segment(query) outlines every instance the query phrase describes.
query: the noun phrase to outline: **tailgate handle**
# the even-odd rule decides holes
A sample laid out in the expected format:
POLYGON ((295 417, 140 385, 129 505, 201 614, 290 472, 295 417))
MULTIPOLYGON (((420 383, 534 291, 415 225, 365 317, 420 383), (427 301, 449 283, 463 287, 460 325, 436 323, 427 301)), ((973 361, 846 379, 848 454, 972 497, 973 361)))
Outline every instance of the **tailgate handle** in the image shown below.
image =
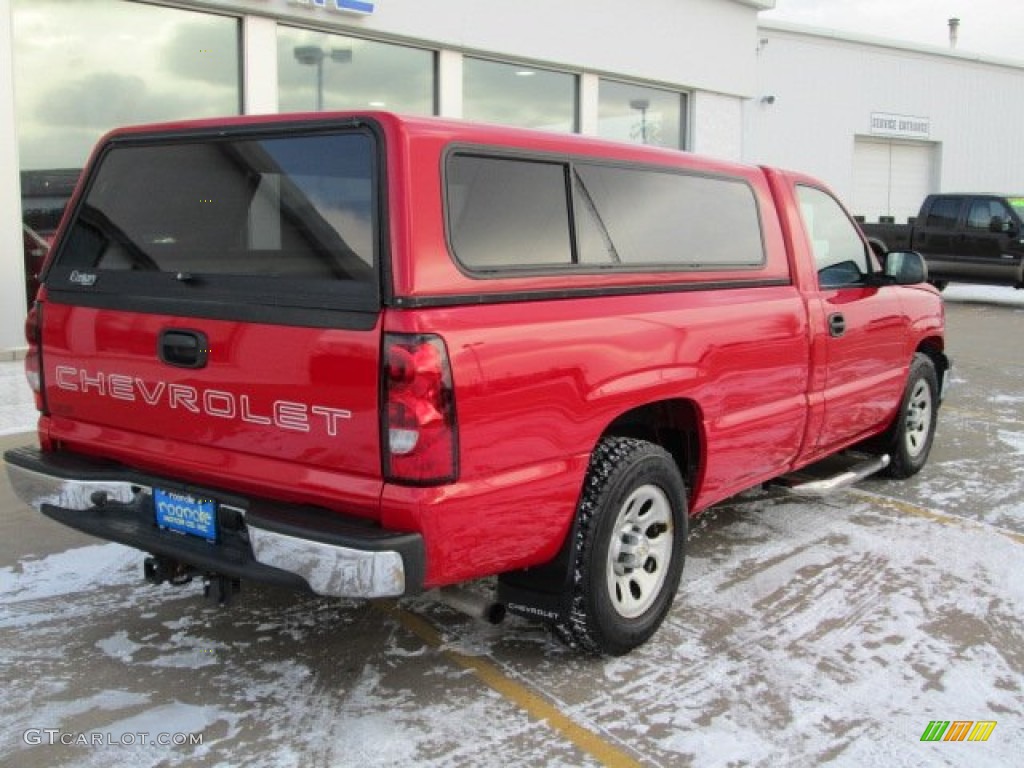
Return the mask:
POLYGON ((168 329, 161 332, 158 344, 158 352, 160 360, 169 365, 186 368, 201 368, 206 366, 208 358, 209 346, 206 335, 198 331, 174 329, 168 329))

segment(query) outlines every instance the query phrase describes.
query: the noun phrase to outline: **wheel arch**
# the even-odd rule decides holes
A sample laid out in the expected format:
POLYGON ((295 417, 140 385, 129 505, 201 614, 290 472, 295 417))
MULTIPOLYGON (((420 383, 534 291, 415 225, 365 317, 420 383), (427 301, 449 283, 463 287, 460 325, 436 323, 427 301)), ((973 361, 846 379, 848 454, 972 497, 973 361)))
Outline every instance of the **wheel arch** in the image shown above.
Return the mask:
POLYGON ((689 497, 688 501, 692 502, 700 482, 706 442, 702 425, 703 421, 699 405, 692 400, 680 398, 657 401, 638 406, 622 413, 609 423, 595 444, 608 437, 631 437, 645 440, 666 449, 675 461, 686 486, 689 497))
POLYGON ((921 341, 914 352, 926 355, 932 362, 935 367, 940 385, 946 373, 951 369, 952 365, 951 361, 945 353, 943 341, 941 337, 930 337, 921 341))

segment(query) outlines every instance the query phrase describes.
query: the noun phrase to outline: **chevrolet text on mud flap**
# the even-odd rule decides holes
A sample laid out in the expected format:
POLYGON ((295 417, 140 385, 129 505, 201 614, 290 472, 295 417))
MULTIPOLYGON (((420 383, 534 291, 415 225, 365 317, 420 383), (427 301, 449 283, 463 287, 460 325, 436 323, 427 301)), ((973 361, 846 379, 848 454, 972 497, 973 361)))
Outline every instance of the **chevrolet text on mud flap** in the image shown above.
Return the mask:
POLYGON ((343 409, 283 400, 276 400, 268 404, 263 412, 252 404, 252 396, 161 381, 149 381, 121 374, 87 370, 64 365, 55 367, 56 386, 62 390, 100 396, 127 402, 141 402, 149 406, 162 406, 195 414, 259 425, 271 425, 281 429, 309 432, 314 425, 324 429, 329 436, 338 436, 340 422, 351 418, 351 412, 343 409))
POLYGON ((560 640, 587 652, 623 654, 651 638, 669 613, 682 577, 690 517, 746 489, 793 476, 841 452, 839 474, 795 488, 822 494, 877 472, 904 479, 926 466, 948 372, 941 300, 916 252, 876 255, 828 187, 803 174, 713 160, 659 148, 431 118, 325 112, 308 115, 249 116, 116 130, 100 142, 70 203, 26 323, 26 371, 39 411, 38 446, 5 453, 11 483, 20 497, 61 524, 145 551, 143 574, 151 583, 181 585, 200 577, 209 597, 226 604, 244 578, 349 599, 429 594, 491 622, 508 611, 549 625, 560 640))

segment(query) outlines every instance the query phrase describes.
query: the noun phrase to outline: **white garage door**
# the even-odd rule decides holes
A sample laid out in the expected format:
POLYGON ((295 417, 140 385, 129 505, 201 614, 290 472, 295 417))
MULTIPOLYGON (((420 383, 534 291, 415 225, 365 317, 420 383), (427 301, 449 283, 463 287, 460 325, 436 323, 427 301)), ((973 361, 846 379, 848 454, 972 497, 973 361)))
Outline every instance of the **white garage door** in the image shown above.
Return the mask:
POLYGON ((856 139, 854 155, 854 190, 851 208, 854 215, 863 215, 868 222, 876 222, 880 216, 891 216, 900 223, 917 214, 924 197, 937 190, 934 171, 935 145, 930 143, 897 142, 874 139, 856 139))

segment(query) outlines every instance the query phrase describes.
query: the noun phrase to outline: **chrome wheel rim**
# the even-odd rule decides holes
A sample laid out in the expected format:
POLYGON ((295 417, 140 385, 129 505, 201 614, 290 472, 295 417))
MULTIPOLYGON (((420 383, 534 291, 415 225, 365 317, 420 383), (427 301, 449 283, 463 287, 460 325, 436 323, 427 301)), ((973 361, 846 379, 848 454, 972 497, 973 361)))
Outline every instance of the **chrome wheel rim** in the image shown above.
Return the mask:
POLYGON ((674 529, 671 504, 663 491, 655 485, 645 485, 634 490, 621 507, 614 524, 612 541, 609 548, 607 566, 607 589, 612 604, 619 615, 627 619, 637 618, 646 612, 660 595, 666 581, 673 554, 674 529))
POLYGON ((917 458, 923 453, 926 447, 931 424, 933 407, 931 390, 926 381, 920 378, 914 385, 907 406, 904 425, 904 444, 908 455, 912 458, 917 458))

